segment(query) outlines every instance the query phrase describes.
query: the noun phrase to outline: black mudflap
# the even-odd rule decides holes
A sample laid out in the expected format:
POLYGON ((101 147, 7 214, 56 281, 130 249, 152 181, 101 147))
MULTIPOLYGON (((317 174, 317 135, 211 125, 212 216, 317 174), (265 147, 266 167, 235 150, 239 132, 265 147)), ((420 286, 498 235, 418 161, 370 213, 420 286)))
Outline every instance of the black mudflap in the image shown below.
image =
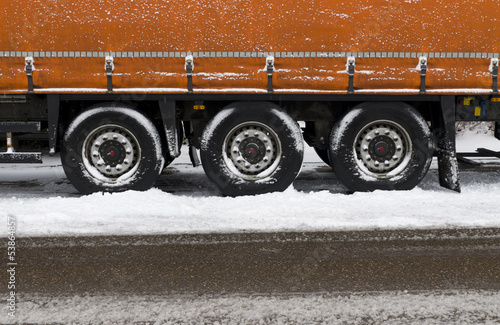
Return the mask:
POLYGON ((439 180, 441 186, 457 192, 461 191, 459 179, 459 171, 456 151, 455 132, 455 106, 456 104, 454 96, 443 96, 441 99, 441 110, 434 112, 432 121, 433 127, 433 131, 436 137, 437 146, 436 150, 438 161, 439 180))

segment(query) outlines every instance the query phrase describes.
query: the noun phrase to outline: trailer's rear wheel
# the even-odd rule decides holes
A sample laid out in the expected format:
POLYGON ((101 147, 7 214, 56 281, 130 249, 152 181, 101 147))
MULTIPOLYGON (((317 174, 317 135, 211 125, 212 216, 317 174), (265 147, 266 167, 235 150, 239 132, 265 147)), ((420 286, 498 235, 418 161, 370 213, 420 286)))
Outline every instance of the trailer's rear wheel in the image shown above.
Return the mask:
POLYGON ((332 166, 339 180, 351 190, 355 191, 390 190, 403 190, 412 189, 422 180, 429 168, 432 158, 434 146, 430 130, 426 122, 416 110, 404 103, 365 103, 359 105, 347 113, 332 129, 330 140, 329 155, 332 166))
POLYGON ((301 130, 296 122, 276 105, 265 102, 252 103, 248 102, 243 102, 230 105, 216 115, 208 124, 203 134, 201 146, 201 158, 204 169, 208 177, 220 190, 224 194, 230 196, 251 195, 284 190, 294 181, 302 166, 304 145, 301 130))
POLYGON ((160 137, 156 128, 150 120, 138 112, 128 108, 108 107, 96 107, 83 113, 72 122, 65 135, 62 146, 61 155, 63 167, 67 177, 77 190, 85 194, 101 191, 114 192, 128 190, 146 190, 152 187, 161 173, 164 162, 160 137))

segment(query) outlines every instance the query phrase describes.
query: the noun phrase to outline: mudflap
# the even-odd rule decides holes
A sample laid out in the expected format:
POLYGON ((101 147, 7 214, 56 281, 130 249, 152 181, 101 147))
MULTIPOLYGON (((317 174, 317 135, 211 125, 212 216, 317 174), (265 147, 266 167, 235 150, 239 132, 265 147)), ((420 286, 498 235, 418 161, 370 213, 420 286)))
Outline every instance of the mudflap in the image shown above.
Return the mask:
POLYGON ((436 153, 438 160, 438 168, 440 185, 443 187, 460 193, 461 189, 459 179, 459 171, 456 151, 455 132, 455 107, 456 103, 455 96, 441 96, 441 109, 433 113, 432 121, 434 134, 436 137, 436 153))
POLYGON ((169 101, 165 98, 159 101, 159 105, 166 138, 168 146, 168 153, 172 159, 177 158, 180 154, 179 145, 181 140, 178 135, 178 128, 177 130, 179 124, 176 111, 176 106, 175 101, 169 101))

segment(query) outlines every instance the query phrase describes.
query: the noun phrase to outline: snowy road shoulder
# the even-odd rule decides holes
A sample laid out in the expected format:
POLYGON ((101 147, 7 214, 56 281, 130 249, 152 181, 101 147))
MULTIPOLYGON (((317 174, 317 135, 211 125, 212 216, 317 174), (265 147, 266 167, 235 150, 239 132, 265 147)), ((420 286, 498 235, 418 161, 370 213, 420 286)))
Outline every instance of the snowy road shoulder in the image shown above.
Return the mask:
POLYGON ((23 236, 119 235, 156 234, 261 232, 298 231, 325 231, 411 228, 488 227, 500 227, 497 202, 500 184, 477 184, 465 188, 461 195, 449 191, 416 189, 408 192, 392 192, 356 193, 352 195, 336 194, 325 191, 304 193, 291 189, 284 192, 248 197, 231 198, 217 197, 192 197, 166 193, 155 188, 146 192, 129 192, 114 194, 97 194, 76 198, 50 198, 34 199, 16 198, 0 200, 0 213, 4 218, 14 215, 18 223, 18 235, 23 236))
POLYGON ((85 296, 49 297, 41 295, 21 296, 18 303, 18 316, 16 320, 23 323, 100 324, 118 323, 123 324, 294 324, 339 324, 344 323, 355 324, 435 324, 439 323, 480 324, 492 324, 500 321, 500 293, 484 291, 440 291, 436 292, 398 292, 364 293, 337 296, 332 294, 318 295, 254 296, 130 296, 125 299, 119 296, 85 296))

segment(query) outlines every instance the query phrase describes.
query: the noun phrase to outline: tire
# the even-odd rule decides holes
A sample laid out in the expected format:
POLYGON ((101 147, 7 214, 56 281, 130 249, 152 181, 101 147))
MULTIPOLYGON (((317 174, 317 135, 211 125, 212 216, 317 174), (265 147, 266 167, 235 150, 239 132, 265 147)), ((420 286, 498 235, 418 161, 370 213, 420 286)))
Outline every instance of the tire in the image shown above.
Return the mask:
POLYGON ((304 146, 302 134, 300 127, 290 116, 281 110, 279 106, 266 102, 239 102, 228 106, 220 112, 208 123, 202 136, 200 156, 205 173, 224 195, 231 196, 252 195, 285 190, 291 185, 299 173, 303 163, 304 146))
POLYGON ((101 191, 110 192, 118 192, 128 190, 144 191, 149 189, 154 185, 160 174, 165 162, 163 157, 161 140, 156 128, 150 120, 140 113, 129 108, 121 107, 94 107, 78 116, 71 124, 67 130, 62 142, 61 156, 64 172, 69 180, 77 190, 84 194, 88 194, 101 191))
POLYGON ((352 191, 395 190, 408 190, 414 188, 425 176, 431 163, 434 150, 433 138, 426 122, 418 112, 409 105, 402 103, 363 103, 350 110, 333 128, 330 136, 329 155, 333 169, 340 181, 352 191))

